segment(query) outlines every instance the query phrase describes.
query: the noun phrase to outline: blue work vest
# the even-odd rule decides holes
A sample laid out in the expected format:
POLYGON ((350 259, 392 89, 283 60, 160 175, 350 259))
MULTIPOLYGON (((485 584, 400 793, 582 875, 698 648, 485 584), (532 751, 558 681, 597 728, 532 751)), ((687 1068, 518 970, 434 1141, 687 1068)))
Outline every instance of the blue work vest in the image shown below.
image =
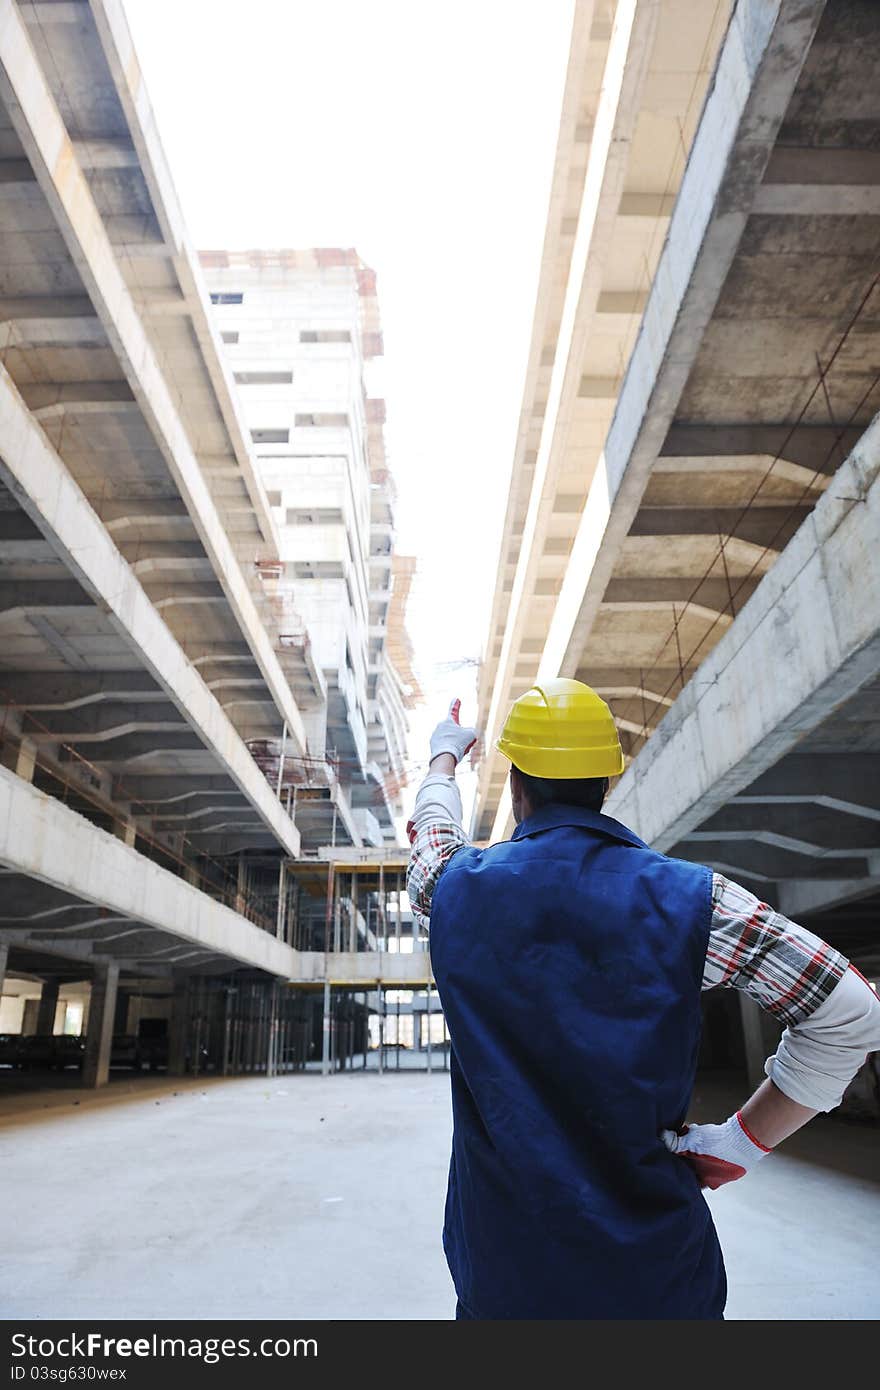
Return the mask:
POLYGON ((454 1131, 443 1243, 459 1300, 470 1315, 481 1319, 708 1319, 723 1315, 726 1282, 720 1246, 696 1177, 684 1161, 666 1151, 659 1132, 683 1123, 693 1087, 701 1024, 700 991, 712 911, 710 870, 653 852, 626 828, 607 816, 570 806, 550 805, 521 822, 511 840, 483 850, 463 848, 449 861, 435 889, 431 914, 431 959, 450 1034, 454 1131))

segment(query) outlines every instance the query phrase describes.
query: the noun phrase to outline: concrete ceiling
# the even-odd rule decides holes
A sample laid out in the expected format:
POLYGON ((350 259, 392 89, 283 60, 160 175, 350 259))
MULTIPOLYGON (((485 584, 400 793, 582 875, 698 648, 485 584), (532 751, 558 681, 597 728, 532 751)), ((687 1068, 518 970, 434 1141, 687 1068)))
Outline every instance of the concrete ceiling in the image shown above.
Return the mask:
MULTIPOLYGON (((583 589, 582 617, 557 644, 560 670, 597 687, 612 707, 628 759, 635 757, 822 496, 880 405, 880 163, 876 152, 880 120, 874 73, 880 13, 870 0, 813 5, 815 32, 781 110, 777 109, 786 85, 782 63, 759 74, 749 110, 765 99, 766 114, 745 115, 742 138, 730 148, 716 211, 718 225, 734 210, 744 227, 704 325, 697 326, 712 275, 692 279, 693 295, 686 369, 678 340, 665 365, 681 386, 658 382, 642 430, 661 428, 638 500, 623 529, 606 528, 592 574, 570 573, 581 563, 579 550, 561 541, 568 587, 583 589)), ((501 833, 496 818, 506 771, 504 760, 490 757, 483 771, 478 836, 501 833)), ((513 697, 534 680, 546 644, 523 639, 509 692, 513 697)), ((535 620, 542 611, 545 632, 559 617, 560 581, 550 581, 526 600, 535 620)), ((700 182, 697 166, 676 210, 681 236, 700 182)), ((625 434, 628 378, 619 399, 613 429, 625 434)), ((653 294, 668 295, 668 275, 661 264, 653 294)), ((708 232, 695 265, 715 255, 708 232)), ((810 16, 791 13, 784 22, 803 28, 810 16)), ((663 255, 671 266, 676 249, 668 243, 663 255)), ((578 502, 578 515, 588 494, 589 478, 578 502)), ((786 71, 795 76, 789 47, 786 71)))

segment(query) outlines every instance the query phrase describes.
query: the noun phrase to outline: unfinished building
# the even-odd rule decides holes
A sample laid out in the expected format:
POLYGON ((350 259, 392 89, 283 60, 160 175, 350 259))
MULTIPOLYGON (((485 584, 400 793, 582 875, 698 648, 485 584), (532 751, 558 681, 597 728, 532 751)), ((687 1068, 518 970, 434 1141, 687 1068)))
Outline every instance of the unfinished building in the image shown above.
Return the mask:
MULTIPOLYGON (((491 747, 510 701, 543 676, 575 676, 594 686, 612 706, 628 762, 605 808, 657 848, 724 871, 824 936, 875 978, 879 968, 877 758, 878 473, 880 172, 874 60, 880 33, 878 7, 848 0, 696 7, 663 0, 651 5, 578 5, 524 401, 479 702, 488 738, 473 829, 481 839, 503 836, 511 818, 505 761, 491 747)), ((745 1037, 755 1077, 766 1052, 755 1007, 742 997, 745 1037)))
MULTIPOLYGON (((4 4, 0 38, 0 839, 0 980, 5 978, 0 1062, 63 1065, 68 1038, 85 1028, 81 1065, 88 1084, 105 1082, 115 1046, 146 1020, 165 1017, 167 1064, 198 1066, 204 1054, 220 1069, 273 1065, 298 1012, 288 981, 320 988, 328 974, 324 938, 296 951, 295 884, 288 867, 320 847, 394 844, 408 689, 391 674, 383 636, 391 599, 392 485, 382 457, 381 402, 355 400, 360 432, 350 440, 359 548, 345 582, 357 586, 357 624, 331 599, 325 615, 308 587, 288 590, 284 534, 256 462, 246 383, 234 381, 197 257, 189 244, 119 0, 4 4)), ((352 383, 363 353, 380 348, 374 281, 346 256, 341 271, 357 336, 350 350, 352 383)), ((301 504, 296 477, 284 500, 294 512, 301 504)), ((303 507, 321 505, 303 484, 303 507)))
POLYGON ((318 819, 319 806, 310 806, 311 822, 300 822, 307 846, 396 843, 402 808, 399 789, 404 762, 407 705, 416 692, 404 687, 389 655, 387 637, 392 588, 394 485, 384 449, 385 401, 367 396, 364 383, 366 366, 383 351, 375 275, 352 250, 307 251, 204 252, 200 255, 227 359, 230 364, 280 538, 281 569, 274 580, 279 595, 305 623, 328 696, 309 732, 312 755, 326 755, 321 772, 332 777, 329 813, 318 819))

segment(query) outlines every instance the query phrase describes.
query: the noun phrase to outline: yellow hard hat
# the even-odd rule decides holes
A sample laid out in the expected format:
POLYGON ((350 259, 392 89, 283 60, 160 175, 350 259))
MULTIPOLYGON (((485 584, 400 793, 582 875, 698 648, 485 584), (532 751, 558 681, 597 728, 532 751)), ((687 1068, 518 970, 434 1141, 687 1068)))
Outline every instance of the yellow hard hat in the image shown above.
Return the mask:
POLYGON ((496 746, 520 771, 535 777, 554 779, 579 779, 609 777, 620 774, 625 766, 617 728, 608 705, 586 684, 572 679, 554 678, 533 687, 514 702, 496 746))

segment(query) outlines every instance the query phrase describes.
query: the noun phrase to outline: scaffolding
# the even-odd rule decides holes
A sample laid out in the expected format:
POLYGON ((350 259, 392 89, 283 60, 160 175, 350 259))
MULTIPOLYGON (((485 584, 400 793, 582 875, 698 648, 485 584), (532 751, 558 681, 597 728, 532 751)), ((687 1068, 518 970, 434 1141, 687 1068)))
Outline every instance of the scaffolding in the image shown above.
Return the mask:
POLYGON ((384 1072, 449 1070, 449 1035, 433 982, 405 988, 366 981, 357 986, 327 982, 285 985, 277 981, 192 977, 177 998, 172 1018, 169 1066, 174 1073, 225 1075, 263 1074, 273 1076, 295 1072, 319 1071, 325 1074, 354 1070, 384 1072))
POLYGON ((291 862, 287 868, 289 907, 288 938, 297 949, 341 953, 371 952, 425 955, 425 979, 430 977, 427 933, 422 930, 412 911, 406 893, 407 858, 402 855, 358 855, 356 850, 351 857, 291 862))

